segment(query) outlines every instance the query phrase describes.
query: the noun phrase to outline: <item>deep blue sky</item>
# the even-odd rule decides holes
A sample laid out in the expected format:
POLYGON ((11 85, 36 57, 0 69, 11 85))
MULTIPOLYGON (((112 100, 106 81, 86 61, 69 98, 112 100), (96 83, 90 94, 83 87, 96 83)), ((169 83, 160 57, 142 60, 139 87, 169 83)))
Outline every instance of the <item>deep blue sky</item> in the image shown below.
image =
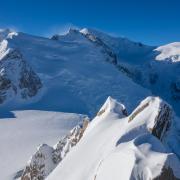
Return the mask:
POLYGON ((63 33, 69 26, 86 27, 96 28, 112 34, 116 36, 124 36, 134 40, 143 42, 149 44, 157 45, 176 41, 180 41, 180 0, 0 0, 0 28, 9 27, 21 31, 37 35, 46 36, 56 33, 63 33))

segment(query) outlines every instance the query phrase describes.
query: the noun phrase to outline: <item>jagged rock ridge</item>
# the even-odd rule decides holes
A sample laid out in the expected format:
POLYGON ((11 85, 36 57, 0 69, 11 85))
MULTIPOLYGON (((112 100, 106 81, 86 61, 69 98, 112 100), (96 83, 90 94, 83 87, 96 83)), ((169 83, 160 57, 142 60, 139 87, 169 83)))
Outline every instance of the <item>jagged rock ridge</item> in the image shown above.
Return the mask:
POLYGON ((85 119, 82 125, 78 125, 72 129, 68 135, 63 138, 53 147, 48 146, 47 144, 43 144, 39 146, 37 152, 32 156, 27 165, 22 173, 22 176, 20 173, 21 179, 22 180, 42 180, 50 174, 55 168, 63 159, 71 149, 73 147, 77 144, 82 137, 88 125, 89 121, 88 119, 85 119))

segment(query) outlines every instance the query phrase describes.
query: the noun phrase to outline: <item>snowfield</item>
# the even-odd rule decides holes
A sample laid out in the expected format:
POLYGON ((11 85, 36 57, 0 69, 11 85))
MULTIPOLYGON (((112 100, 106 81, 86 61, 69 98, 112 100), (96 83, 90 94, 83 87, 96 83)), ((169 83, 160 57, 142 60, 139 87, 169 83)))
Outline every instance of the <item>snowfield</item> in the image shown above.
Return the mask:
POLYGON ((83 120, 84 116, 82 115, 68 113, 54 112, 29 110, 27 111, 16 111, 12 112, 15 118, 0 118, 0 142, 1 146, 0 151, 0 179, 5 180, 12 180, 16 173, 24 168, 27 162, 27 161, 39 145, 43 143, 47 143, 50 145, 54 145, 60 138, 68 133, 72 128, 83 120))

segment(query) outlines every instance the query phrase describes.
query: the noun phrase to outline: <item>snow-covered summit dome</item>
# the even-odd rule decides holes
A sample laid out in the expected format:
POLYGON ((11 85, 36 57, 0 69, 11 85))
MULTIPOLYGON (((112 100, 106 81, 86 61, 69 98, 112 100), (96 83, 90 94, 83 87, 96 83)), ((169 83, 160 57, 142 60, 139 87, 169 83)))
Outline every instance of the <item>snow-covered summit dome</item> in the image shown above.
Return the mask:
POLYGON ((156 56, 156 60, 162 61, 163 60, 169 60, 173 62, 180 62, 180 42, 174 42, 163 46, 161 46, 155 49, 155 51, 159 52, 159 54, 160 55, 156 56))

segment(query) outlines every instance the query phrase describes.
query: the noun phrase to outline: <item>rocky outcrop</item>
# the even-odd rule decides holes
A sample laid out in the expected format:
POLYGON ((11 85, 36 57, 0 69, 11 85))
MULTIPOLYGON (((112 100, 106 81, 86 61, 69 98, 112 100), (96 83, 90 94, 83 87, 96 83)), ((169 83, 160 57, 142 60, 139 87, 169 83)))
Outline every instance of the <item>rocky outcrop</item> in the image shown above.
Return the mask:
POLYGON ((164 102, 163 101, 160 105, 159 112, 155 119, 155 123, 153 128, 152 130, 152 134, 158 138, 158 139, 162 140, 165 134, 169 129, 171 125, 172 119, 172 111, 173 113, 171 106, 164 102))
POLYGON ((85 130, 87 127, 89 122, 88 120, 84 120, 83 124, 81 125, 83 126, 77 126, 72 129, 68 135, 63 138, 55 145, 52 158, 53 158, 53 160, 56 164, 60 162, 66 155, 71 149, 71 148, 77 144, 83 135, 85 130))
POLYGON ((63 159, 71 149, 73 147, 77 144, 82 137, 89 123, 89 119, 85 119, 82 124, 83 125, 78 125, 72 129, 68 135, 64 137, 53 147, 48 146, 47 144, 43 144, 39 146, 37 152, 32 156, 24 170, 21 176, 21 180, 42 180, 50 174, 53 170, 63 159))
POLYGON ((154 107, 154 113, 152 121, 154 122, 146 122, 149 128, 147 128, 152 134, 153 135, 162 141, 163 139, 163 138, 170 128, 173 118, 173 111, 170 105, 164 101, 157 97, 149 97, 142 101, 141 103, 131 114, 128 119, 128 121, 129 123, 135 119, 137 117, 135 116, 141 115, 142 112, 143 114, 146 109, 148 113, 148 108, 151 109, 154 107), (149 123, 152 125, 148 125, 149 123))
POLYGON ((38 76, 27 63, 24 59, 21 53, 17 50, 10 50, 3 58, 0 62, 0 103, 2 103, 6 100, 11 98, 16 95, 17 95, 24 99, 35 96, 38 92, 42 85, 40 78, 38 76))
POLYGON ((2 70, 0 76, 0 104, 2 104, 5 100, 7 95, 6 94, 9 88, 10 90, 11 87, 11 82, 9 78, 8 80, 8 78, 2 71, 4 70, 2 70))
POLYGON ((52 156, 51 158, 54 149, 46 144, 42 144, 38 149, 36 153, 32 156, 22 175, 22 180, 41 180, 45 178, 49 173, 50 172, 55 168, 55 164, 53 163, 52 156))
POLYGON ((161 173, 158 177, 157 177, 152 180, 180 180, 180 178, 177 178, 174 174, 172 168, 168 167, 166 167, 164 166, 161 173))

